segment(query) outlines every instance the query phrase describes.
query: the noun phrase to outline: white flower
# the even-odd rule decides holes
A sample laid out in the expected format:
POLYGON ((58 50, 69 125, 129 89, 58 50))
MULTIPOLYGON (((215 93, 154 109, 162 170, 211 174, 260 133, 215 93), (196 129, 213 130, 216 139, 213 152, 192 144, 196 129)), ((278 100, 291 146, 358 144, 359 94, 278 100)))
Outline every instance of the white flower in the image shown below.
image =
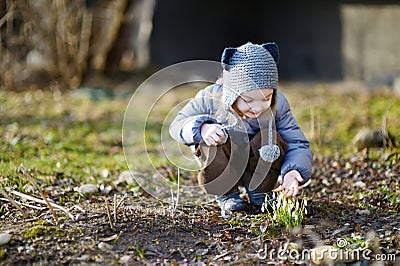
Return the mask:
POLYGON ((307 206, 307 200, 305 199, 303 200, 304 206, 307 206))

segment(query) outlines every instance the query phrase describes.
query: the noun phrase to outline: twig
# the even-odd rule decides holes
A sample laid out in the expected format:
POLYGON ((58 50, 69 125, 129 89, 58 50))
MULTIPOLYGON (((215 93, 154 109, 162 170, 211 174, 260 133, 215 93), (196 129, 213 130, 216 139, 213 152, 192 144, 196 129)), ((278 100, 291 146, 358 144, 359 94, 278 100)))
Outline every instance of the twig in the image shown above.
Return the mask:
POLYGON ((173 208, 173 213, 175 213, 179 202, 179 198, 180 182, 180 169, 178 166, 177 171, 177 190, 176 199, 175 199, 172 187, 171 185, 171 193, 173 208))
POLYGON ((20 206, 10 197, 9 196, 6 192, 6 191, 2 190, 4 189, 0 187, 0 191, 3 196, 13 205, 23 214, 24 218, 28 218, 29 216, 28 214, 24 212, 20 206))
POLYGON ((70 211, 72 209, 77 209, 83 213, 85 213, 85 210, 81 207, 77 205, 72 206, 70 209, 69 207, 70 211))
MULTIPOLYGON (((12 190, 10 190, 10 194, 11 193, 22 198, 33 201, 38 203, 47 205, 47 203, 45 201, 20 192, 12 190)), ((59 205, 50 202, 50 204, 51 206, 64 212, 72 219, 74 220, 74 216, 66 209, 59 205)))
POLYGON ((177 171, 177 195, 175 209, 175 211, 179 203, 180 189, 180 169, 178 166, 177 171))
POLYGON ((46 203, 47 206, 49 207, 50 211, 51 212, 57 226, 59 223, 59 221, 57 216, 53 208, 48 200, 36 182, 31 174, 27 172, 26 168, 22 165, 24 164, 20 164, 19 169, 20 167, 20 170, 28 179, 32 184, 38 191, 46 203))
POLYGON ((215 258, 211 260, 214 261, 215 261, 232 253, 234 252, 232 251, 227 251, 229 252, 225 252, 215 257, 213 257, 215 258))
POLYGON ((14 10, 16 6, 17 5, 13 2, 11 5, 11 6, 8 11, 0 20, 0 27, 11 18, 14 12, 14 10))
POLYGON ((122 203, 126 197, 127 195, 127 193, 125 193, 120 201, 118 202, 117 207, 118 209, 119 207, 122 203))
MULTIPOLYGON (((33 209, 42 210, 46 209, 46 207, 40 207, 33 205, 21 202, 15 201, 18 205, 20 205, 28 207, 33 209)), ((5 198, 0 198, 0 201, 10 202, 10 200, 5 198)))
POLYGON ((105 198, 105 204, 108 217, 110 226, 113 231, 114 227, 112 223, 111 215, 109 206, 107 198, 105 198))
POLYGON ((180 254, 182 258, 187 260, 187 258, 181 249, 182 248, 177 247, 179 248, 177 249, 180 254))
POLYGON ((113 203, 114 207, 114 222, 116 225, 117 221, 117 196, 115 193, 114 195, 113 203))

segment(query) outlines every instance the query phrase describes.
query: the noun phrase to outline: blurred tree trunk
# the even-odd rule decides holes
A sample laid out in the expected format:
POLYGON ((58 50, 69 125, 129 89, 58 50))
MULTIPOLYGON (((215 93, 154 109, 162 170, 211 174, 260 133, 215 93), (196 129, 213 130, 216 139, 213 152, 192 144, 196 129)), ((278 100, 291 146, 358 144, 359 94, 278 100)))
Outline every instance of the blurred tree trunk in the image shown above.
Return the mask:
POLYGON ((150 58, 149 43, 152 27, 152 21, 155 3, 156 0, 116 0, 112 1, 102 1, 94 10, 94 32, 92 42, 93 48, 91 52, 93 56, 91 62, 91 66, 95 71, 110 73, 120 71, 130 71, 146 67, 149 63, 150 58))
POLYGON ((132 71, 146 66, 149 62, 149 40, 152 28, 153 11, 156 0, 34 0, 0 0, 0 51, 2 58, 0 62, 0 75, 1 85, 8 89, 22 89, 36 87, 44 88, 52 85, 60 87, 77 88, 80 84, 83 76, 89 69, 101 73, 117 71, 132 71))

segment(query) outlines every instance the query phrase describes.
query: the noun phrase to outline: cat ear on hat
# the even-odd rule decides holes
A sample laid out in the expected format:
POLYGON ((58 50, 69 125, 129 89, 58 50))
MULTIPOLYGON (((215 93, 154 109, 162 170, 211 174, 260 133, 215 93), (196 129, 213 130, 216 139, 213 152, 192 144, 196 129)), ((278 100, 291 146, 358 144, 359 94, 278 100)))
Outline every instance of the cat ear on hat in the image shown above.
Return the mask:
POLYGON ((262 48, 263 47, 267 50, 268 50, 271 55, 274 59, 274 60, 277 65, 279 61, 279 49, 276 43, 272 42, 268 42, 270 43, 266 43, 262 44, 262 48))
POLYGON ((233 55, 237 50, 236 48, 225 48, 223 52, 221 60, 221 64, 224 70, 228 71, 230 67, 229 62, 231 58, 233 55))

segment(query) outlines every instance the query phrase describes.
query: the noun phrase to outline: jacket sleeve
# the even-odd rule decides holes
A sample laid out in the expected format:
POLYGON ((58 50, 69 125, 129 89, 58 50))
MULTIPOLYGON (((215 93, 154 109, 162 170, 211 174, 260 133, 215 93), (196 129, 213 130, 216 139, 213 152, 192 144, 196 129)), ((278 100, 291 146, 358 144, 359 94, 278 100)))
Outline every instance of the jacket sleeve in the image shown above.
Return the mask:
POLYGON ((212 116, 215 114, 217 106, 217 101, 216 97, 213 97, 213 92, 216 90, 215 86, 220 86, 216 84, 207 87, 204 89, 198 92, 196 96, 192 99, 181 109, 169 128, 170 135, 177 141, 184 144, 189 145, 193 145, 202 142, 202 139, 200 131, 201 126, 205 123, 217 123, 216 119, 212 116))
POLYGON ((310 179, 312 166, 313 153, 310 148, 310 143, 309 143, 294 117, 291 111, 290 106, 286 98, 279 92, 278 97, 276 113, 276 128, 278 132, 288 145, 285 157, 284 162, 281 168, 281 172, 282 178, 288 172, 292 170, 297 170, 302 176, 304 180, 303 184, 310 179))

